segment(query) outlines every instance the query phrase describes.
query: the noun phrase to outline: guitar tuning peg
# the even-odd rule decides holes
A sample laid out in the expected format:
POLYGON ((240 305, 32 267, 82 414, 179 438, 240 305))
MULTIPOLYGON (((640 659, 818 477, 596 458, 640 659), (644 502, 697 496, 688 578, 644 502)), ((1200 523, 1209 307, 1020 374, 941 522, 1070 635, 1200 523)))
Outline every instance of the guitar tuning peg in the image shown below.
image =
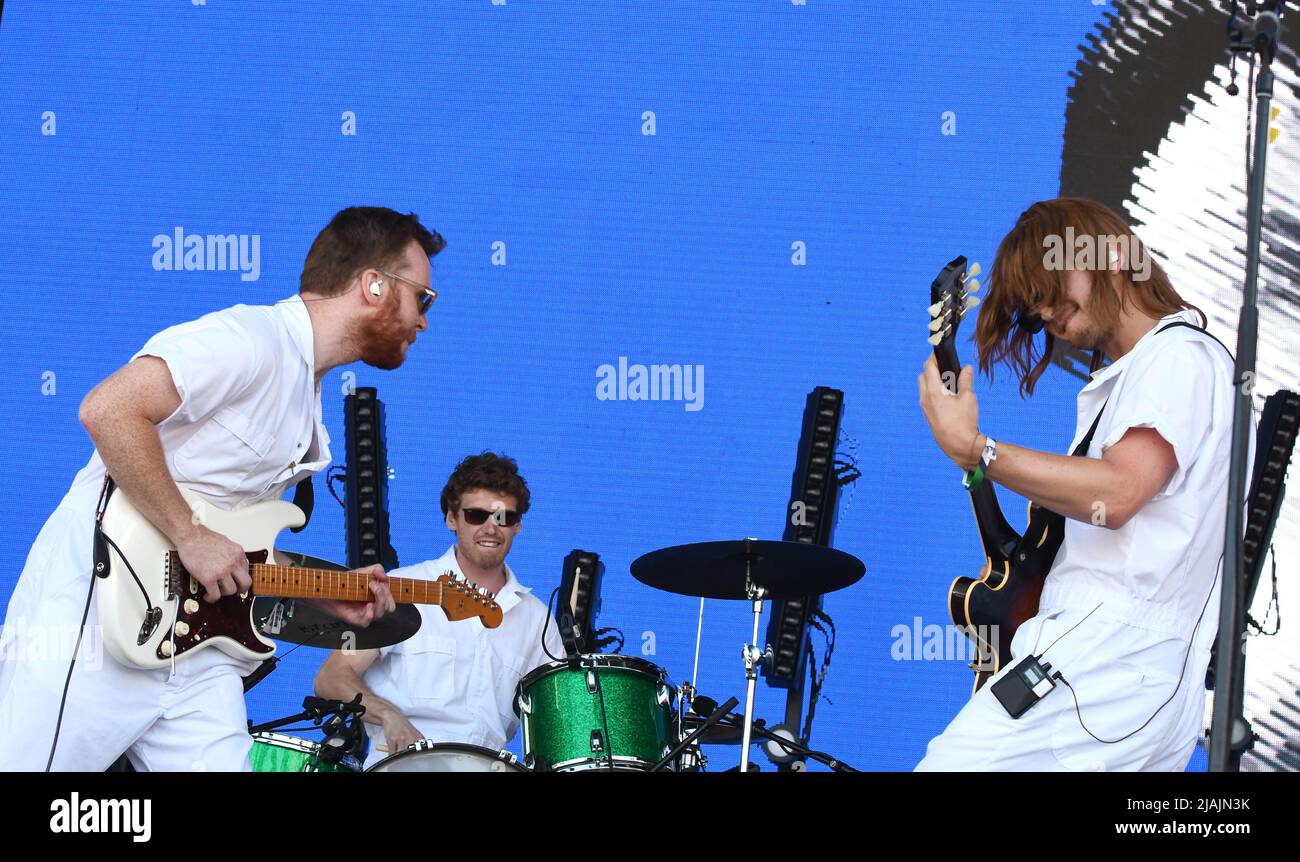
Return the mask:
POLYGON ((972 296, 968 296, 964 305, 963 314, 978 305, 980 301, 978 297, 972 296))
POLYGON ((967 279, 973 279, 979 275, 982 271, 981 265, 977 262, 974 262, 968 269, 966 275, 967 279))
POLYGON ((942 300, 930 306, 929 306, 927 310, 931 317, 937 316, 942 309, 945 303, 942 300))
POLYGON ((931 332, 936 332, 943 327, 945 321, 942 319, 934 319, 929 323, 928 327, 931 332))
POLYGON ((938 345, 942 339, 942 335, 940 333, 936 333, 927 339, 928 343, 933 347, 938 345))
POLYGON ((965 293, 969 295, 977 292, 980 288, 980 282, 976 279, 971 278, 965 285, 965 293))

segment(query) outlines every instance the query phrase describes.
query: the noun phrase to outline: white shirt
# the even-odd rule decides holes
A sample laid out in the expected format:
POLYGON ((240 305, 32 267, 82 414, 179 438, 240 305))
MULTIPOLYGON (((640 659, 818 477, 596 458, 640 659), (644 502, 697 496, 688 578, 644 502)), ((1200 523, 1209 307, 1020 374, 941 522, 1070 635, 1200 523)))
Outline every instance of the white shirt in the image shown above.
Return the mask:
POLYGON ((1131 428, 1154 428, 1173 449, 1179 465, 1164 487, 1119 530, 1067 518, 1063 543, 1045 584, 1040 610, 1090 608, 1101 601, 1096 617, 1119 620, 1186 641, 1195 627, 1197 647, 1208 650, 1218 630, 1217 582, 1224 542, 1226 499, 1233 406, 1233 362, 1227 351, 1210 337, 1184 326, 1158 332, 1173 320, 1198 324, 1195 312, 1187 310, 1165 317, 1136 343, 1132 350, 1094 375, 1078 396, 1078 422, 1072 452, 1105 404, 1103 415, 1087 455, 1099 458, 1131 428))
POLYGON ((1154 428, 1173 448, 1179 465, 1164 487, 1118 530, 1066 518, 1064 540, 1045 583, 1038 614, 1018 627, 1010 648, 1016 663, 1033 653, 1066 678, 1018 719, 1011 719, 991 690, 1015 665, 1011 663, 976 693, 940 736, 932 740, 917 770, 1044 771, 1182 771, 1200 735, 1209 649, 1218 630, 1218 577, 1225 533, 1226 493, 1233 407, 1232 362, 1226 350, 1208 336, 1183 326, 1157 333, 1174 319, 1196 324, 1195 312, 1185 311, 1164 318, 1126 354, 1096 374, 1080 393, 1075 448, 1107 402, 1087 456, 1098 458, 1135 426, 1154 428))
MULTIPOLYGON (((235 306, 162 330, 131 358, 154 356, 164 359, 182 403, 157 427, 168 471, 175 481, 226 510, 281 496, 294 477, 326 468, 330 460, 329 437, 321 421, 320 389, 315 380, 313 329, 305 305, 297 296, 271 306, 235 306)), ((97 451, 75 477, 70 488, 37 537, 10 602, 6 621, 79 626, 80 616, 50 619, 45 598, 68 591, 83 595, 91 567, 93 517, 106 469, 97 451)), ((246 675, 257 663, 233 659, 216 648, 197 652, 177 668, 195 672, 218 663, 236 663, 246 675)), ((0 666, 0 696, 7 677, 0 666)), ((95 625, 94 606, 87 624, 95 625)))
MULTIPOLYGON (((551 661, 542 647, 542 632, 546 628, 546 648, 559 659, 564 655, 560 633, 546 606, 518 581, 508 565, 506 584, 495 598, 503 611, 502 623, 495 629, 487 628, 476 618, 451 623, 439 607, 418 605, 422 618, 421 629, 408 640, 379 650, 380 656, 362 675, 364 682, 376 695, 394 703, 425 738, 440 742, 459 742, 499 750, 515 735, 519 721, 514 709, 514 697, 519 680, 536 667, 551 661)), ((392 577, 435 580, 449 570, 462 575, 453 545, 440 558, 389 572, 392 577)), ((385 741, 381 726, 366 723, 372 744, 367 767, 388 755, 375 746, 385 741)))

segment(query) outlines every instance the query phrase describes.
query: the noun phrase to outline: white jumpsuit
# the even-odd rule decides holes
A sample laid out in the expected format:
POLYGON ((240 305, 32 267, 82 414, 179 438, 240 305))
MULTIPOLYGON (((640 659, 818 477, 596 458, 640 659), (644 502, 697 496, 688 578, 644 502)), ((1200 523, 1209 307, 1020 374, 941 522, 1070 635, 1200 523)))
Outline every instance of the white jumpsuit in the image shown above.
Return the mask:
MULTIPOLYGON (((167 329, 153 337, 137 355, 159 356, 166 362, 182 404, 157 427, 168 469, 177 482, 226 510, 277 497, 302 474, 323 470, 330 458, 314 371, 314 337, 306 307, 297 297, 272 306, 237 306, 167 329)), ((177 662, 174 678, 169 669, 142 670, 122 665, 102 648, 92 601, 83 646, 77 650, 52 769, 102 771, 125 752, 138 770, 248 770, 249 738, 241 680, 257 663, 233 659, 214 647, 177 662)), ((105 469, 95 452, 37 536, 10 601, 0 642, 0 771, 41 770, 46 766, 89 586, 94 512, 105 469)))
POLYGON ((1105 409, 1087 456, 1100 457, 1131 428, 1152 427, 1173 447, 1179 465, 1169 482, 1118 530, 1067 518, 1064 541, 1045 584, 1038 615, 1020 627, 1010 645, 1016 663, 1032 652, 1063 674, 1075 692, 1060 684, 1019 718, 1013 720, 992 693, 992 686, 1010 667, 981 688, 930 746, 917 771, 1043 771, 1184 770, 1200 734, 1205 700, 1204 677, 1218 626, 1218 603, 1233 404, 1232 359, 1211 337, 1183 326, 1156 333, 1175 319, 1197 324, 1195 312, 1185 311, 1167 317, 1136 343, 1133 350, 1093 376, 1078 396, 1077 446, 1105 402, 1105 409))

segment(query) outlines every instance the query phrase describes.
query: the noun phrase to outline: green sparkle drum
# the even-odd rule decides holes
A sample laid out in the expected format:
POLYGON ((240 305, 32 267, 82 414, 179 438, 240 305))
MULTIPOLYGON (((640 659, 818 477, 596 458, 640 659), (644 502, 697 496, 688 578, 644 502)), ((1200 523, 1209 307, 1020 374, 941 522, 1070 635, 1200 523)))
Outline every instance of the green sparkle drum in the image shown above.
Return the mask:
POLYGON ((359 764, 351 763, 356 758, 345 758, 341 764, 329 764, 319 761, 320 745, 309 740, 273 732, 261 732, 253 735, 254 742, 250 755, 253 772, 359 772, 359 764))
POLYGON ((589 654, 580 656, 581 666, 575 668, 565 661, 552 662, 535 669, 519 682, 514 706, 521 719, 525 764, 538 771, 565 772, 606 769, 644 772, 664 757, 675 743, 674 689, 667 683, 665 671, 648 661, 628 656, 589 654))

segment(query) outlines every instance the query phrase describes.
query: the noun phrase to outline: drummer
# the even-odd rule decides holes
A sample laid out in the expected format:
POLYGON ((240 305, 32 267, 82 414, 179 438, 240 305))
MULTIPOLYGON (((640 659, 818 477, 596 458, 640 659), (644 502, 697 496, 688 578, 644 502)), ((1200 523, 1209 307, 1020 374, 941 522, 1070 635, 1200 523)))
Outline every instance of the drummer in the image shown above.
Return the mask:
POLYGON ((476 618, 452 623, 438 606, 417 606, 422 616, 420 631, 402 643, 377 649, 332 651, 316 676, 315 693, 322 697, 349 700, 359 692, 366 710, 364 719, 371 744, 367 767, 421 739, 470 744, 500 751, 514 735, 519 721, 512 706, 517 684, 530 670, 564 654, 561 636, 545 605, 520 583, 505 561, 529 506, 530 492, 513 459, 487 451, 464 458, 450 475, 440 499, 446 527, 456 534, 456 542, 439 558, 389 572, 390 577, 435 580, 449 570, 495 594, 504 616, 500 627, 487 629, 476 618))

